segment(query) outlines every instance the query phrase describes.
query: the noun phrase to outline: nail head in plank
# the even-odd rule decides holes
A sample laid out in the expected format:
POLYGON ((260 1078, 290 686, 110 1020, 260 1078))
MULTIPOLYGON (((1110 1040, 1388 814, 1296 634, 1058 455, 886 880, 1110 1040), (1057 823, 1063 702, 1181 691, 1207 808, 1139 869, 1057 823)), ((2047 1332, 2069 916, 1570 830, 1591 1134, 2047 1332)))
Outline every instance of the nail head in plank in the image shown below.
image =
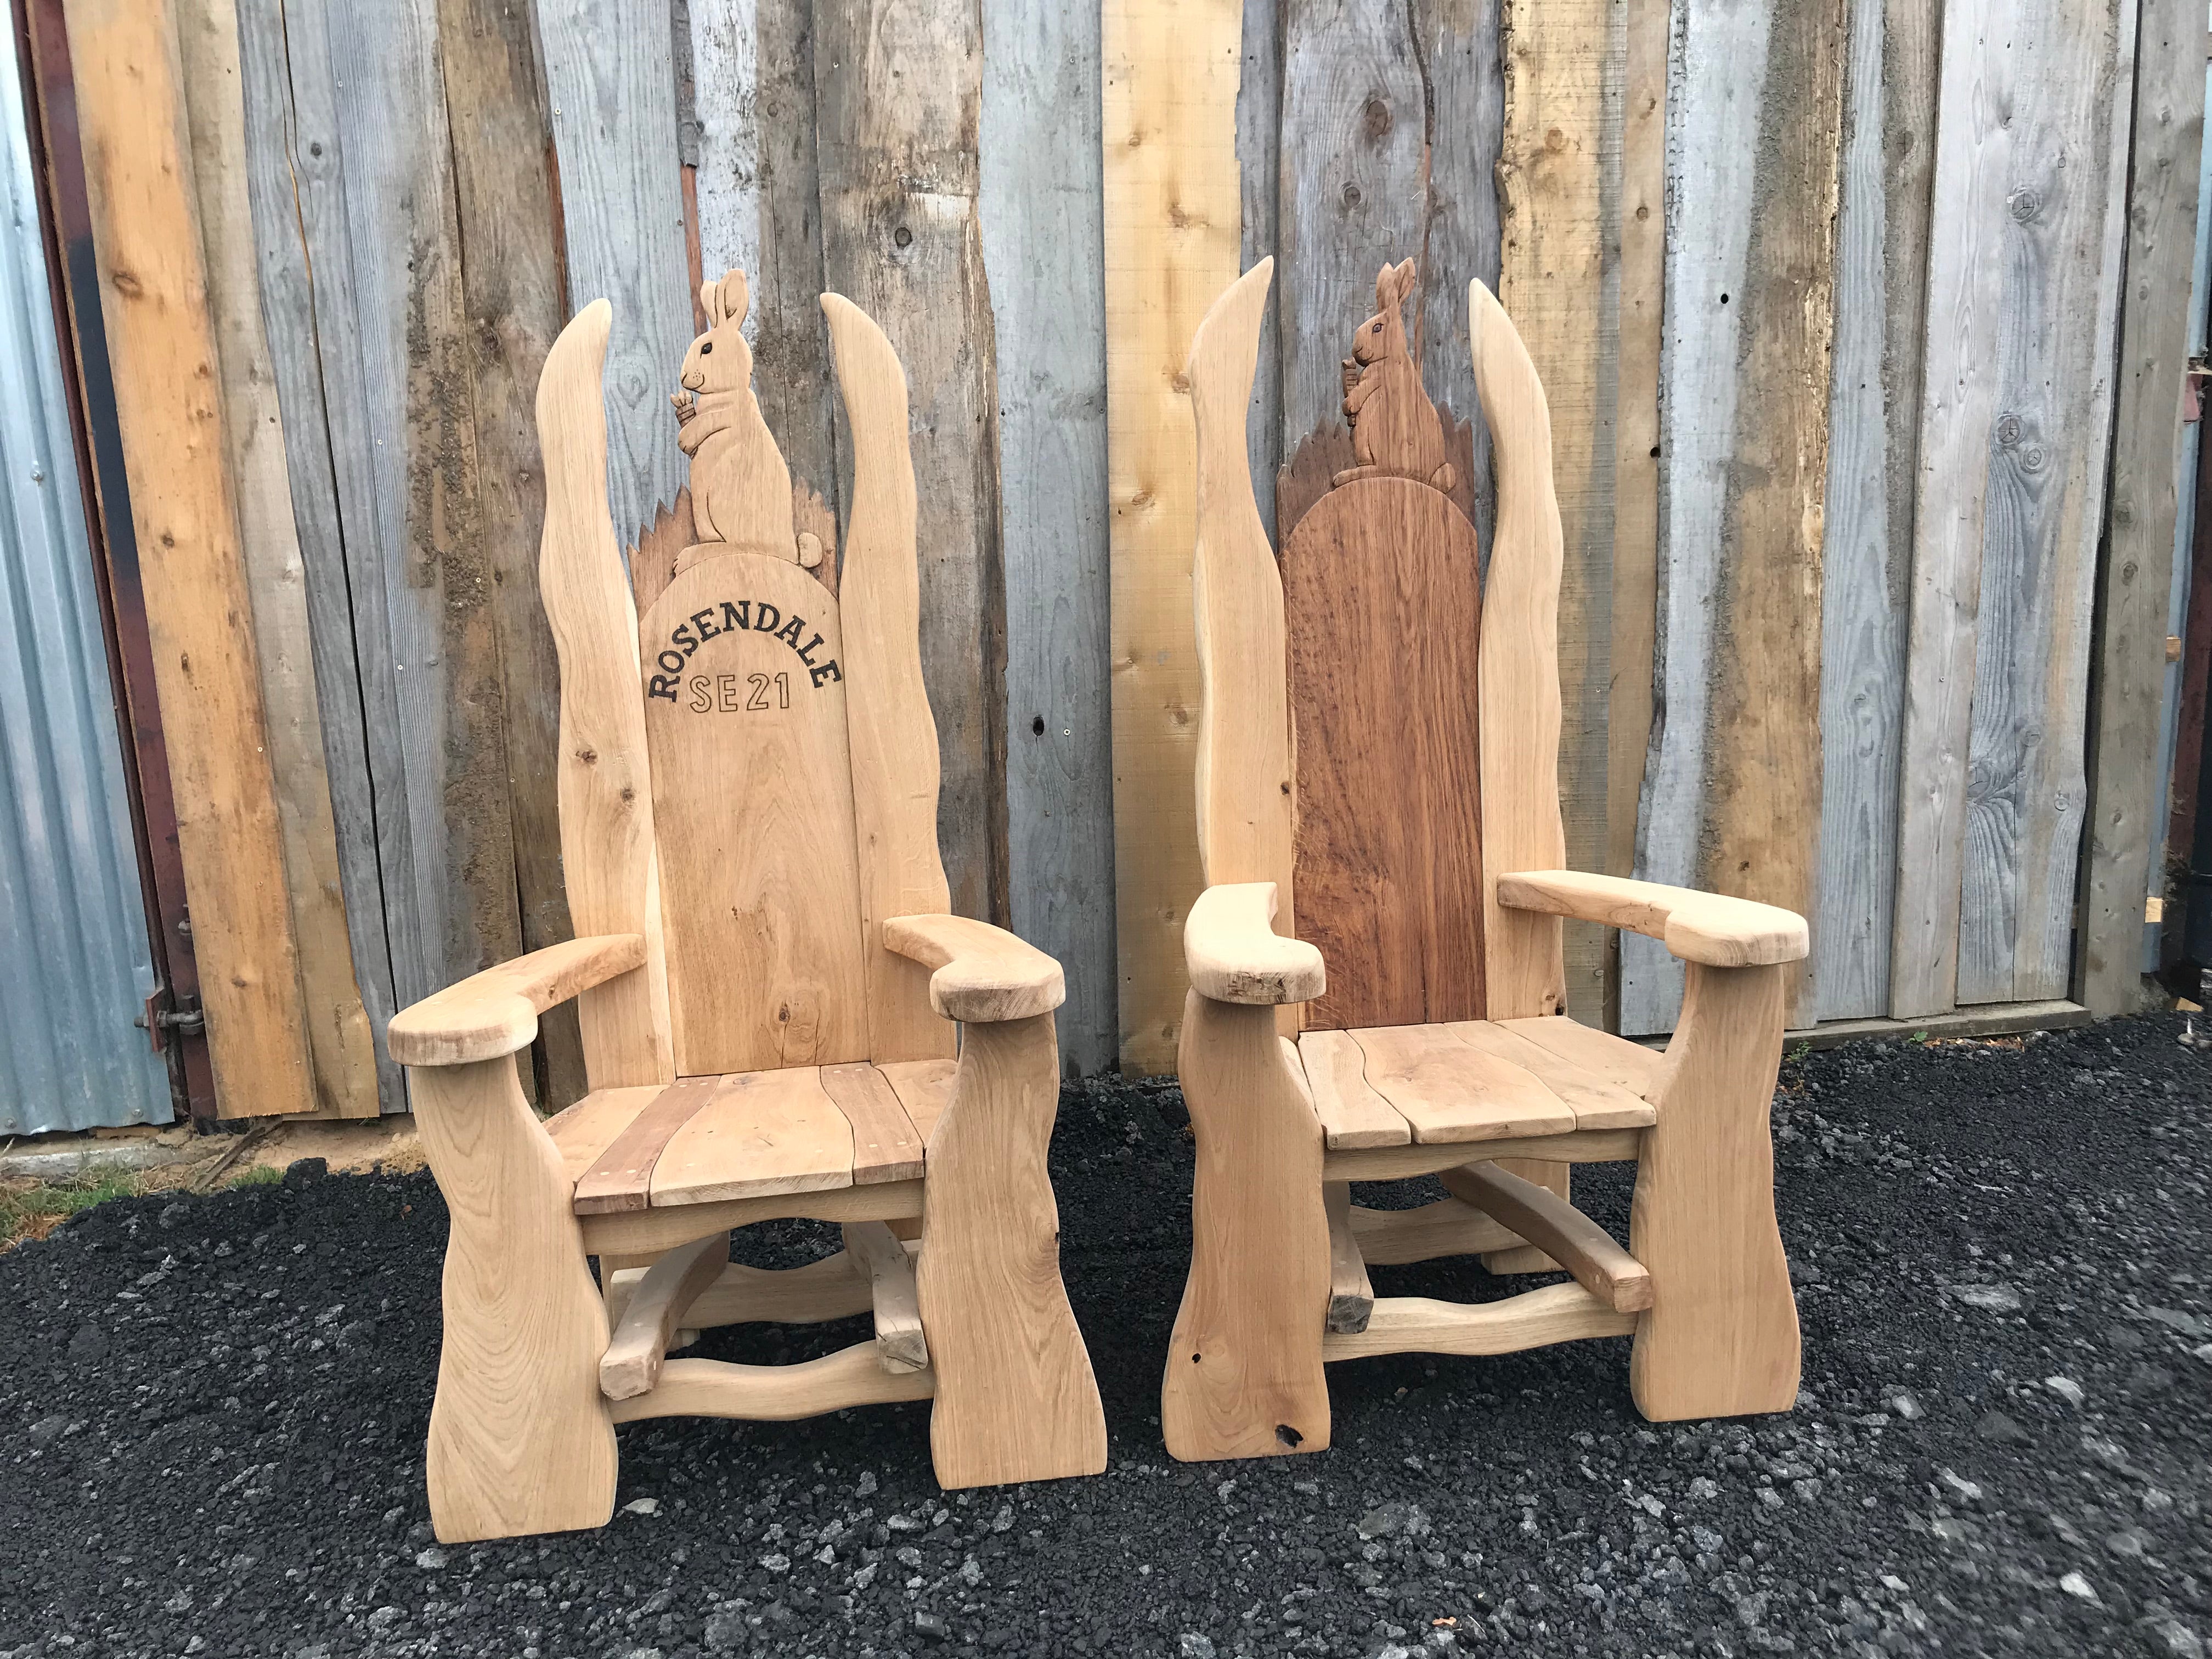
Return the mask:
POLYGON ((1353 1032, 1365 1058, 1368 1083, 1406 1117, 1416 1142, 1464 1142, 1570 1133, 1577 1127, 1574 1109, 1528 1071, 1465 1043, 1447 1026, 1401 1026, 1353 1032))
MULTIPOLYGON (((823 1090, 848 1119, 853 1131, 854 1183, 861 1185, 922 1176, 925 1170, 924 1135, 915 1125, 889 1079, 872 1064, 858 1063, 822 1067, 820 1076, 823 1090)), ((921 1062, 951 1068, 956 1062, 921 1062)))
MULTIPOLYGON (((674 1135, 712 1098, 720 1079, 712 1077, 683 1079, 659 1090, 577 1182, 574 1208, 579 1215, 646 1209, 656 1163, 674 1135)), ((642 1095, 647 1091, 641 1089, 621 1092, 642 1095)))

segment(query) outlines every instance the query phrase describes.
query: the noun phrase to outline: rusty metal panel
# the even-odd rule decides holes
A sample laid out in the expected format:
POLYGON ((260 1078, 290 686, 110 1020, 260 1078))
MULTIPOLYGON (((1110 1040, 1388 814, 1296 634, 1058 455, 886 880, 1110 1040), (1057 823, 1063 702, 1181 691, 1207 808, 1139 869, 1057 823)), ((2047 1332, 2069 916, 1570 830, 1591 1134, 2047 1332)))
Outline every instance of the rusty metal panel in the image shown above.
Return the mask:
POLYGON ((0 1135, 171 1120, 172 1105, 167 1071, 141 1025, 156 988, 111 684, 21 100, 17 43, 9 31, 0 80, 0 1135))

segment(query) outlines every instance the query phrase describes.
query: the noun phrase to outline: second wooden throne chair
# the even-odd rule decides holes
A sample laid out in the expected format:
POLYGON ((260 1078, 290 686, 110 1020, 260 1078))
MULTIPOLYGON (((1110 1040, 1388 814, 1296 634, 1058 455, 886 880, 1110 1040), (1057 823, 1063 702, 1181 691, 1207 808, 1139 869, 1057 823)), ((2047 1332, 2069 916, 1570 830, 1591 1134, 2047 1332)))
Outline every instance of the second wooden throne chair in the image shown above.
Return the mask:
POLYGON ((426 1462, 434 1528, 449 1542, 603 1525, 613 1512, 618 1423, 676 1414, 783 1420, 878 1401, 930 1400, 934 1468, 947 1488, 1098 1473, 1107 1446, 1096 1379, 1059 1276, 1056 1209, 1044 1162, 1059 1097, 1054 1012, 1065 994, 1058 963, 995 927, 951 915, 936 829, 939 751, 919 665, 915 495, 903 368, 878 326, 840 295, 823 297, 852 443, 854 488, 842 565, 818 534, 794 534, 793 484, 752 395, 743 272, 702 289, 711 326, 690 348, 675 397, 697 535, 640 622, 609 514, 601 378, 612 310, 600 300, 573 319, 548 355, 537 398, 548 499, 539 574, 562 674, 558 796, 566 884, 577 938, 478 974, 398 1015, 389 1032, 452 1222, 443 1275, 444 1340, 426 1462), (806 1363, 762 1367, 665 1355, 699 1328, 754 1320, 818 1322, 873 1311, 876 1339, 806 1363), (577 1001, 590 1093, 546 1124, 529 1109, 514 1070, 547 1008, 577 1001), (732 1264, 732 1228, 792 1216, 842 1224, 843 1251, 781 1273, 732 1264))
POLYGON ((1331 1439, 1326 1362, 1408 1351, 1482 1356, 1605 1335, 1632 1334, 1631 1392, 1653 1421, 1780 1411, 1794 1404, 1801 1364, 1796 1309, 1774 1212, 1769 1111, 1784 1034, 1785 976, 1808 948, 1801 917, 1751 902, 1563 869, 1557 622, 1563 535, 1553 485, 1549 416, 1534 369, 1507 315, 1480 283, 1469 285, 1473 362, 1494 451, 1498 525, 1486 573, 1400 318, 1414 268, 1386 268, 1345 372, 1354 460, 1271 549, 1254 499, 1245 430, 1272 261, 1263 261, 1221 295, 1195 335, 1188 367, 1199 457, 1194 611, 1202 683, 1196 805, 1206 890, 1189 913, 1180 1073, 1197 1141, 1193 1259, 1164 1374, 1162 1423, 1169 1451, 1187 1461, 1316 1451, 1331 1439), (1563 916, 1655 936, 1687 965, 1680 1023, 1663 1054, 1564 1017, 1563 916), (1373 1296, 1365 1267, 1466 1254, 1504 1273, 1564 1267, 1572 1279, 1479 1304, 1373 1296), (1626 1249, 1570 1202, 1570 1167, 1612 1160, 1637 1165, 1626 1249), (1350 1184, 1440 1174, 1449 1196, 1410 1210, 1352 1206, 1350 1184))

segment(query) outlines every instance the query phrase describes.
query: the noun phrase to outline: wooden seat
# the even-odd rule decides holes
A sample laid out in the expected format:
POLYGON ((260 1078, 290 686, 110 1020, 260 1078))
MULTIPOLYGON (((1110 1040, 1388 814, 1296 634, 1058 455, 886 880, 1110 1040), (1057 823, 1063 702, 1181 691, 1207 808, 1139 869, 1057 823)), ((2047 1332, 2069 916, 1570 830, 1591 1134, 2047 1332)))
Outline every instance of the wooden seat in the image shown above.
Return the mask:
POLYGON ((937 836, 939 749, 920 665, 915 486, 904 371, 887 337, 849 301, 823 295, 852 466, 842 541, 784 464, 752 389, 744 274, 735 270, 700 291, 708 325, 675 374, 673 438, 690 462, 690 484, 626 568, 608 507, 604 368, 613 316, 603 300, 574 318, 548 354, 536 402, 547 502, 539 582, 560 664, 561 855, 576 938, 487 969, 404 1010, 387 1028, 449 1215, 438 1382, 425 1467, 433 1527, 445 1543, 605 1525, 617 1492, 617 1424, 681 1414, 781 1420, 872 1403, 928 1400, 933 1464, 947 1488, 1100 1473, 1108 1449, 1096 1378, 1058 1273, 1058 1215, 1045 1161, 1058 1100, 1059 964, 986 921, 953 915, 937 836), (872 1310, 876 1340, 800 1365, 756 1366, 667 1354, 714 1324, 836 1319, 872 1310), (575 1001, 590 1092, 547 1124, 528 1109, 514 1069, 546 1009, 575 1001), (732 1229, 792 1217, 838 1224, 844 1250, 805 1267, 769 1272, 732 1261, 732 1229))
POLYGON ((1380 270, 1375 314, 1358 323, 1343 374, 1353 465, 1279 525, 1279 554, 1258 513, 1245 431, 1273 262, 1262 261, 1223 295, 1197 331, 1188 366, 1198 452, 1194 597, 1201 692, 1196 787, 1203 879, 1183 929, 1189 985, 1178 1066, 1195 1139, 1192 1261, 1162 1389, 1162 1429, 1171 1455, 1195 1460, 1316 1452, 1330 1442, 1326 1363, 1402 1352, 1480 1355, 1632 1333, 1631 1393, 1654 1420, 1788 1409, 1800 1374, 1797 1322, 1773 1206, 1767 1110, 1780 1055, 1784 978, 1807 951, 1803 920, 1773 906, 1565 869, 1559 793, 1560 535, 1544 393, 1513 325, 1480 282, 1468 286, 1468 338, 1494 465, 1496 538, 1486 560, 1475 520, 1454 497, 1455 463, 1409 346, 1404 315, 1419 292, 1411 261, 1380 270), (1682 1020, 1664 1055, 1566 1018, 1560 916, 1654 936, 1687 964, 1682 1020), (1563 1269, 1576 1280, 1477 1305, 1374 1295, 1365 1267, 1463 1254, 1504 1274, 1563 1269), (1632 1161, 1638 1176, 1626 1249, 1570 1201, 1573 1164, 1632 1161), (1407 1210, 1353 1205, 1351 1184, 1435 1176, 1449 1195, 1407 1210))
POLYGON ((926 1143, 951 1097, 957 1066, 946 1060, 780 1069, 593 1091, 545 1125, 574 1187, 573 1208, 580 1217, 919 1179, 926 1173, 926 1143))

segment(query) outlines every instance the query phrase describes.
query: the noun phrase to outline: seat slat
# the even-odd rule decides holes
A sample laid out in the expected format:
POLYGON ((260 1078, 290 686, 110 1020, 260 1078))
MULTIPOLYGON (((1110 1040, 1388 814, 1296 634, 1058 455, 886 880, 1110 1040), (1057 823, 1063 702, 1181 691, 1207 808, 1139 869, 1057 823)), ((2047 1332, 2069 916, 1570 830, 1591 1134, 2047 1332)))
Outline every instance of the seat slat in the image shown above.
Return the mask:
POLYGON ((1324 1127, 1327 1146, 1332 1149, 1407 1145, 1413 1139, 1413 1128, 1403 1115, 1367 1082, 1364 1054, 1352 1033, 1339 1030, 1311 1030, 1302 1034, 1297 1048, 1316 1113, 1324 1127))
POLYGON ((1534 1017, 1497 1022, 1504 1028, 1534 1042, 1604 1080, 1647 1100, 1656 1089, 1664 1061, 1663 1054, 1624 1038, 1560 1017, 1534 1017))
POLYGON ((859 1185, 918 1177, 925 1173, 925 1136, 915 1126, 889 1079, 871 1064, 859 1063, 822 1067, 821 1079, 823 1089, 849 1121, 853 1133, 853 1179, 859 1185))
POLYGON ((602 1089, 587 1095, 546 1121, 544 1127, 562 1156, 567 1176, 573 1183, 586 1172, 665 1085, 651 1084, 635 1086, 602 1089))
POLYGON ((958 1062, 949 1060, 927 1060, 885 1062, 876 1067, 888 1081, 925 1146, 951 1099, 958 1062))
POLYGON ((1449 1026, 1398 1026, 1352 1032, 1365 1058, 1368 1084, 1406 1118, 1418 1143, 1458 1143, 1569 1133, 1579 1127, 1575 1110, 1530 1072, 1465 1042, 1449 1026))
POLYGON ((719 1079, 709 1100, 669 1139, 651 1176, 651 1204, 655 1208, 731 1199, 841 1188, 853 1185, 854 1139, 852 1126, 822 1085, 817 1067, 734 1073, 719 1079))
POLYGON ((663 1087, 577 1180, 574 1206, 577 1214, 605 1213, 647 1208, 651 1180, 668 1144, 713 1097, 718 1079, 712 1078, 688 1078, 663 1087))
POLYGON ((1574 1109, 1579 1128, 1589 1129, 1648 1127, 1656 1121, 1656 1110, 1635 1091, 1590 1071, 1514 1030, 1486 1021, 1452 1024, 1449 1029, 1464 1042, 1528 1071, 1574 1109))

